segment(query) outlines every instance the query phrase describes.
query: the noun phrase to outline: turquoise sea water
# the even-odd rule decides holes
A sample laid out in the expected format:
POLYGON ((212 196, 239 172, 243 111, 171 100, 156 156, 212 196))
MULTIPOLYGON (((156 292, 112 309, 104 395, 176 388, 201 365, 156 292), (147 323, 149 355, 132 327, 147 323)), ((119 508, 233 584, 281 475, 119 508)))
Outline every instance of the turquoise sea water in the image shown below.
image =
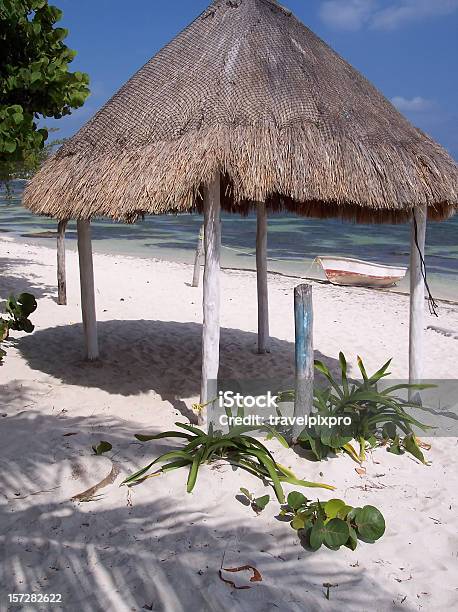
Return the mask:
MULTIPOLYGON (((282 214, 269 217, 268 257, 270 270, 292 275, 324 278, 321 269, 310 264, 317 255, 334 254, 389 264, 409 265, 410 225, 361 225, 335 220, 306 219, 287 214, 282 214)), ((103 220, 93 221, 93 246, 96 251, 192 263, 202 217, 196 215, 183 214, 151 217, 130 226, 103 220)), ((458 216, 445 222, 428 224, 426 258, 431 289, 436 297, 458 301, 458 216)), ((0 197, 0 232, 9 234, 22 241, 53 245, 53 236, 43 237, 40 233, 56 231, 55 221, 33 215, 21 206, 21 185, 16 183, 14 197, 10 202, 0 197)), ((228 267, 254 269, 256 225, 255 216, 244 217, 224 214, 222 221, 222 265, 228 267)), ((76 247, 76 227, 70 222, 67 234, 69 248, 76 247)), ((400 285, 400 290, 408 290, 408 283, 404 280, 400 285)))

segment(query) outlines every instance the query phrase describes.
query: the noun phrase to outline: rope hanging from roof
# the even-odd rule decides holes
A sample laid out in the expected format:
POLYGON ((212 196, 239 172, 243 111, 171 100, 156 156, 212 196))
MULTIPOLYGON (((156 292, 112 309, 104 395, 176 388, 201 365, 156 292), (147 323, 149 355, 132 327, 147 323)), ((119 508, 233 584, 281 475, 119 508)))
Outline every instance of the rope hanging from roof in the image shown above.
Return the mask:
POLYGON ((438 305, 430 290, 429 285, 427 278, 427 273, 426 266, 423 254, 419 246, 418 241, 418 231, 417 222, 415 216, 413 216, 414 228, 414 234, 415 244, 421 260, 421 271, 424 282, 428 295, 428 305, 430 314, 438 318, 438 305))

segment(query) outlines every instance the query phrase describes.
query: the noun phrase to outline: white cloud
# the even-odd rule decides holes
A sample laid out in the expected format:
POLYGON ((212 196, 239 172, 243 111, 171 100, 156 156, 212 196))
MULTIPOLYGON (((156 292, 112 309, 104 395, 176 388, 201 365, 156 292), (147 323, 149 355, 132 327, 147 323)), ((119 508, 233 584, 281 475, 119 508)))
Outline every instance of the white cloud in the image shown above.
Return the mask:
POLYGON ((320 17, 327 25, 334 28, 350 30, 359 30, 367 21, 376 7, 376 0, 327 0, 320 5, 320 17))
POLYGON ((458 0, 401 0, 389 7, 375 12, 371 20, 371 27, 378 29, 394 29, 410 22, 422 20, 431 17, 449 15, 458 9, 458 0))
POLYGON ((391 0, 388 6, 379 0, 327 0, 321 3, 319 14, 322 20, 330 27, 349 30, 357 30, 365 26, 375 29, 385 30, 394 29, 406 24, 438 16, 445 16, 458 10, 458 0, 391 0))
POLYGON ((401 96, 396 96, 391 99, 391 101, 396 108, 400 111, 406 112, 413 111, 420 112, 430 110, 434 105, 432 101, 419 96, 414 97, 410 99, 405 98, 401 96))

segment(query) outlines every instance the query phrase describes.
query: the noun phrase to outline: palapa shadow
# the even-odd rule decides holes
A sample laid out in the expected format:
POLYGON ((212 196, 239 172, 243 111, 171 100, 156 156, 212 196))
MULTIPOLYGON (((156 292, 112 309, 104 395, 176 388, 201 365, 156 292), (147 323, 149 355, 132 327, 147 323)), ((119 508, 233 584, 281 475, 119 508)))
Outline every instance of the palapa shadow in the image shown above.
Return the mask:
MULTIPOLYGON (((170 401, 197 396, 200 390, 201 364, 201 343, 202 325, 192 322, 141 320, 112 320, 98 323, 101 357, 98 362, 90 363, 82 361, 83 347, 82 325, 59 326, 39 331, 18 341, 18 348, 32 369, 47 373, 69 384, 100 388, 110 393, 128 396, 151 391, 170 401)), ((289 382, 294 378, 294 343, 272 337, 270 355, 257 355, 257 334, 230 328, 221 328, 221 343, 220 380, 274 380, 289 382)), ((334 372, 338 367, 338 362, 316 351, 315 357, 324 360, 334 372)))

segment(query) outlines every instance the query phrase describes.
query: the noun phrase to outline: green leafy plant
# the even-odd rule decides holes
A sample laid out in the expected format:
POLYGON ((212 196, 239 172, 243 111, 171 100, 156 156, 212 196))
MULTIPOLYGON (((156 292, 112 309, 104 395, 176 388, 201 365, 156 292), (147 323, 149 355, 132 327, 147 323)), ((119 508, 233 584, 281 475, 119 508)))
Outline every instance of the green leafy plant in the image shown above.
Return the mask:
MULTIPOLYGON (((34 326, 28 317, 37 309, 37 303, 35 297, 29 293, 23 293, 16 297, 12 295, 7 299, 5 310, 7 318, 0 317, 0 344, 9 340, 9 335, 11 330, 29 333, 33 332, 34 326)), ((0 347, 0 363, 6 354, 5 350, 0 347)))
MULTIPOLYGON (((417 385, 399 384, 379 390, 379 381, 388 376, 391 360, 387 361, 374 375, 368 376, 362 360, 358 356, 358 366, 362 376, 362 381, 349 381, 347 374, 347 361, 342 351, 339 355, 341 375, 339 382, 333 377, 328 367, 320 361, 315 361, 315 368, 325 376, 329 383, 328 387, 324 389, 314 388, 314 410, 311 414, 326 419, 333 417, 336 423, 331 426, 327 424, 308 425, 299 436, 299 443, 313 452, 317 459, 321 460, 330 454, 342 451, 348 453, 357 463, 362 463, 366 457, 366 450, 377 445, 388 445, 388 451, 401 453, 407 451, 425 464, 425 459, 413 430, 414 425, 426 432, 430 427, 418 421, 407 412, 408 408, 419 408, 418 404, 407 401, 397 396, 400 390, 420 390, 433 387, 430 385, 417 385), (350 417, 351 424, 343 425, 344 417, 350 417), (359 452, 354 448, 353 440, 359 445, 359 452)), ((281 399, 290 399, 294 392, 285 392, 281 399)))
POLYGON ((94 454, 99 456, 103 454, 112 450, 112 444, 106 441, 102 441, 97 445, 93 445, 92 448, 94 454))
POLYGON ((266 495, 258 497, 255 497, 248 489, 241 487, 240 491, 246 499, 248 503, 256 514, 258 514, 263 511, 270 501, 270 495, 266 495))
POLYGON ((257 439, 246 434, 251 431, 258 430, 269 431, 275 435, 284 447, 289 446, 283 437, 269 428, 243 426, 233 427, 225 434, 219 431, 214 431, 211 424, 207 433, 196 427, 181 423, 175 423, 181 431, 169 431, 153 435, 144 435, 138 434, 134 437, 143 442, 165 438, 177 438, 185 440, 186 444, 178 449, 163 454, 143 468, 126 478, 122 484, 131 485, 149 477, 148 472, 159 463, 165 463, 155 474, 185 467, 189 468, 187 487, 188 494, 192 491, 196 482, 199 469, 203 464, 223 460, 250 473, 259 478, 265 483, 272 486, 280 503, 284 502, 285 498, 282 484, 287 483, 298 486, 309 487, 320 487, 333 490, 331 486, 299 479, 288 469, 277 462, 267 448, 257 439))
POLYGON ((288 520, 292 528, 298 532, 306 547, 314 551, 318 550, 323 544, 331 550, 337 550, 343 545, 355 551, 359 540, 369 543, 373 543, 384 535, 385 529, 385 519, 379 510, 373 506, 367 505, 361 508, 348 505, 341 499, 332 499, 326 502, 308 500, 303 494, 297 491, 293 491, 288 495, 287 504, 283 506, 280 515, 284 520, 288 520))

